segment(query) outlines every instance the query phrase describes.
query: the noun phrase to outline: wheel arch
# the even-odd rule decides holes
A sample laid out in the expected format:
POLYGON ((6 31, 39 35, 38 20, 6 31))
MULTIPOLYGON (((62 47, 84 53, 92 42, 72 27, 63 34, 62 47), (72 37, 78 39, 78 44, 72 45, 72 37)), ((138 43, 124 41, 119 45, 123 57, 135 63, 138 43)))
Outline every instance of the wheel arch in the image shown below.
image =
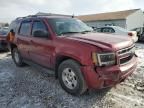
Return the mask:
POLYGON ((82 65, 82 64, 78 58, 69 56, 61 55, 59 56, 57 56, 55 62, 55 77, 58 78, 58 68, 61 63, 66 60, 71 59, 75 61, 81 65, 82 65))

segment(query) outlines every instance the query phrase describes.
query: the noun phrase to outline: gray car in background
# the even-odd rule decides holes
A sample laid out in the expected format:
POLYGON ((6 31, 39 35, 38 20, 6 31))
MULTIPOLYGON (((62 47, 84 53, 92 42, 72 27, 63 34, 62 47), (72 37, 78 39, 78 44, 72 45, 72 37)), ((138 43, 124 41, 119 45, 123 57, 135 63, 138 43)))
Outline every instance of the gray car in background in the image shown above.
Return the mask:
POLYGON ((139 41, 138 40, 137 32, 135 31, 129 31, 125 29, 118 26, 104 26, 106 27, 96 28, 95 30, 96 32, 105 33, 112 34, 120 36, 126 36, 132 38, 133 41, 135 42, 139 41))

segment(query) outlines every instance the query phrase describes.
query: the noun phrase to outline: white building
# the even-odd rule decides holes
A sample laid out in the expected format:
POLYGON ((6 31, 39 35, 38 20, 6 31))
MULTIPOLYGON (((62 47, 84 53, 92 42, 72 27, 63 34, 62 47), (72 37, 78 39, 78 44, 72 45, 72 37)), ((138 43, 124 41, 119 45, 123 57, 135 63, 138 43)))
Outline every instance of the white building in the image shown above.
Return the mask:
POLYGON ((143 27, 144 25, 144 15, 142 10, 140 9, 135 9, 131 10, 119 11, 115 12, 103 13, 98 14, 86 15, 77 16, 77 18, 78 18, 83 21, 90 26, 95 27, 101 27, 111 25, 115 26, 119 26, 125 28, 129 30, 136 28, 143 27))

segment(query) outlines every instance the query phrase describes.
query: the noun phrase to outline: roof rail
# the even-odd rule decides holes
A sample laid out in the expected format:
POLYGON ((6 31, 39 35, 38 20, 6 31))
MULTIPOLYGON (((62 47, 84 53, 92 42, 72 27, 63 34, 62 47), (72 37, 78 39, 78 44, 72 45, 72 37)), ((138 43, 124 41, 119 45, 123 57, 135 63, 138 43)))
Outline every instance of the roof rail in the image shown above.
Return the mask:
POLYGON ((61 14, 49 13, 44 13, 40 12, 35 15, 37 16, 63 16, 72 17, 72 15, 67 15, 61 14))
POLYGON ((26 17, 20 17, 16 18, 16 20, 17 20, 25 18, 26 17))
POLYGON ((31 16, 27 16, 23 17, 19 17, 15 19, 17 20, 24 19, 25 18, 29 18, 31 16))
POLYGON ((28 18, 37 17, 44 16, 42 17, 49 16, 61 16, 70 17, 74 18, 74 15, 66 15, 56 14, 48 13, 50 14, 46 14, 36 15, 30 15, 23 17, 19 17, 15 19, 17 20, 21 20, 19 19, 28 18))
POLYGON ((29 15, 29 17, 37 17, 44 16, 42 17, 49 16, 58 16, 71 17, 75 17, 72 15, 67 15, 55 14, 42 14, 44 15, 40 14, 42 15, 29 15))

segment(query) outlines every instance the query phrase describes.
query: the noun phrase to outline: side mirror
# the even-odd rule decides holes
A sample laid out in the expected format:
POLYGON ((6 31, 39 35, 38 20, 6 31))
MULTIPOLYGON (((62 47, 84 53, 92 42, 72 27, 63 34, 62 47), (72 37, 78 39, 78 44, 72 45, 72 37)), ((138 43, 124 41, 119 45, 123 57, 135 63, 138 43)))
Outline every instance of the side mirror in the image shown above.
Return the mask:
POLYGON ((34 30, 33 36, 36 37, 44 38, 48 38, 49 34, 47 31, 40 30, 36 30, 35 32, 34 30))

